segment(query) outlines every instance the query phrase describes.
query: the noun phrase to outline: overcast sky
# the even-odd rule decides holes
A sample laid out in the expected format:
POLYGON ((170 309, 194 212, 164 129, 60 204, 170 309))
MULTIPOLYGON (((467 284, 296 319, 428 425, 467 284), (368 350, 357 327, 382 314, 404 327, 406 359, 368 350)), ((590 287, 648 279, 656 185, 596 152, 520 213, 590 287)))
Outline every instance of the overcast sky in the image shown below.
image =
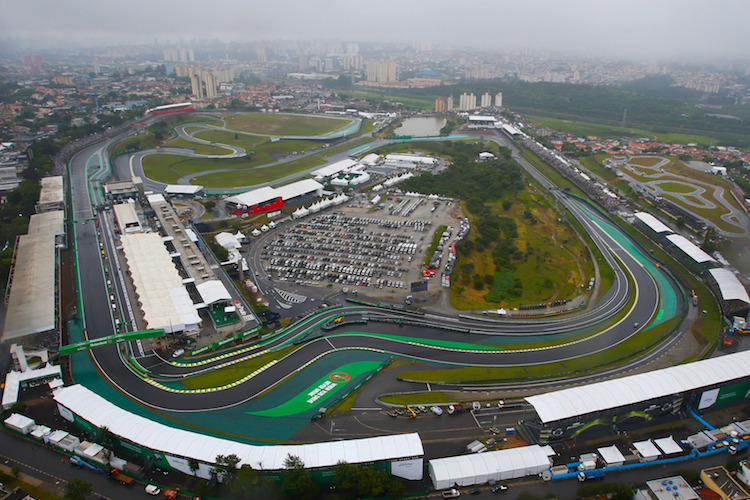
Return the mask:
POLYGON ((227 41, 331 39, 376 42, 382 41, 413 42, 423 41, 501 50, 522 48, 566 51, 620 58, 625 57, 652 60, 668 57, 695 59, 747 58, 750 36, 747 23, 750 18, 750 0, 512 0, 364 0, 69 0, 0 0, 0 36, 23 40, 83 42, 89 44, 147 43, 216 38, 227 41))

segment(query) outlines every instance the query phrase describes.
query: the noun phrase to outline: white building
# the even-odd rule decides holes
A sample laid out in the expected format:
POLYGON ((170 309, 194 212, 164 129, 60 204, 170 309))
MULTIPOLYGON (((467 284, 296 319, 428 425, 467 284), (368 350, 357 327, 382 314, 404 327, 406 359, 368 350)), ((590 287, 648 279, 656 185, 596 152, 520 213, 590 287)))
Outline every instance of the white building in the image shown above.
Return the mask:
POLYGON ((472 110, 477 108, 477 100, 476 96, 472 93, 470 94, 464 93, 460 95, 459 104, 459 110, 463 111, 467 111, 472 110))

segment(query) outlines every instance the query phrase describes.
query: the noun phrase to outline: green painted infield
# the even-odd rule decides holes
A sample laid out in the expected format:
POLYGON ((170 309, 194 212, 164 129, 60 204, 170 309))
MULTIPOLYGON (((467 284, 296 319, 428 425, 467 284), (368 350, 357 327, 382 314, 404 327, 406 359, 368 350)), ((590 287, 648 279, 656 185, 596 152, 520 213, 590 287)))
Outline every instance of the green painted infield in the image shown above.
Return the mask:
MULTIPOLYGON (((331 372, 322 376, 316 381, 284 403, 269 409, 256 412, 247 412, 252 415, 276 417, 284 417, 313 410, 317 412, 319 408, 332 398, 337 398, 344 394, 344 389, 350 386, 352 381, 358 380, 377 370, 384 363, 378 359, 371 361, 360 361, 346 364, 331 372)), ((306 381, 308 377, 303 377, 306 381)))

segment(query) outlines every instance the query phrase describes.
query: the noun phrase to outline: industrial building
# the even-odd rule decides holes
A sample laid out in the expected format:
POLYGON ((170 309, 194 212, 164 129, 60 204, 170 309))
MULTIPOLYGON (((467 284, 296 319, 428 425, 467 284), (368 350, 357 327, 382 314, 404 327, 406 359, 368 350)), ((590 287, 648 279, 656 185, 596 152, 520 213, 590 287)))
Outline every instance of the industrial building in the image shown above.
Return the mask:
POLYGON ((267 186, 229 197, 225 199, 225 206, 228 212, 234 215, 249 214, 256 214, 280 209, 285 206, 299 205, 311 201, 316 197, 322 196, 323 185, 312 179, 307 179, 276 188, 267 186))
POLYGON ((596 434, 609 434, 615 431, 683 412, 686 406, 699 411, 746 398, 750 390, 750 352, 740 352, 723 356, 625 377, 528 397, 526 399, 534 408, 537 416, 523 421, 522 426, 529 436, 541 444, 576 438, 585 432, 596 434))

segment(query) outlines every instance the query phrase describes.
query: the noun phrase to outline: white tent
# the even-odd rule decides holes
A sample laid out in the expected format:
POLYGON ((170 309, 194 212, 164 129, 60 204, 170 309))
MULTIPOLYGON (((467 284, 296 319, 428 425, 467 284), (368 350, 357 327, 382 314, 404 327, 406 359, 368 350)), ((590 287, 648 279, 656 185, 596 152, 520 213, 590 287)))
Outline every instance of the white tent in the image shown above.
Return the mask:
POLYGON ((28 434, 32 431, 37 427, 35 421, 32 419, 20 414, 13 413, 10 417, 6 418, 4 422, 6 426, 16 431, 24 434, 28 434))
POLYGON ((237 238, 232 234, 227 232, 221 232, 215 235, 215 239, 218 244, 227 250, 240 249, 241 245, 237 238))
POLYGON ((270 229, 269 228, 266 224, 262 225, 260 229, 261 229, 262 232, 266 232, 270 229))
POLYGON ((537 445, 518 448, 430 460, 428 467, 429 474, 436 489, 445 489, 454 485, 467 486, 486 483, 491 480, 501 481, 538 474, 546 470, 551 466, 551 462, 544 449, 537 445))
POLYGON ((671 435, 667 437, 654 440, 655 445, 666 455, 676 454, 684 451, 674 440, 671 435))
POLYGON ((321 208, 319 203, 317 202, 309 206, 308 209, 310 213, 315 213, 319 212, 321 208))
POLYGON ((220 301, 227 301, 231 300, 231 295, 224 285, 220 280, 209 280, 196 285, 197 290, 205 304, 210 305, 220 301))
POLYGON ((308 215, 309 215, 310 211, 304 207, 300 207, 292 213, 293 220, 294 219, 302 218, 304 217, 308 215))
POLYGON ((252 235, 252 236, 256 237, 260 235, 261 233, 262 232, 257 229, 253 229, 251 233, 252 235))
POLYGON ((656 460, 661 454, 660 452, 652 442, 650 439, 645 441, 637 442, 633 443, 641 462, 650 462, 656 460))
MULTIPOLYGON (((402 471, 394 466, 390 470, 403 473, 403 477, 418 470, 421 478, 423 447, 418 433, 402 434, 350 440, 326 442, 302 445, 271 445, 257 446, 174 428, 128 412, 122 409, 81 385, 73 385, 55 390, 54 398, 62 415, 69 420, 77 416, 95 427, 105 426, 115 435, 133 443, 164 454, 167 460, 182 461, 193 458, 203 464, 213 464, 217 455, 236 454, 240 459, 240 464, 247 464, 258 470, 282 470, 287 456, 291 454, 299 457, 308 469, 333 467, 341 460, 354 464, 393 461, 396 466, 401 460, 414 462, 414 466, 402 471)), ((202 467, 196 475, 209 478, 209 471, 202 467)), ((194 474, 189 469, 185 473, 194 474)))
POLYGON ((608 466, 619 466, 624 464, 625 458, 615 445, 608 447, 598 448, 597 451, 602 458, 608 466))

